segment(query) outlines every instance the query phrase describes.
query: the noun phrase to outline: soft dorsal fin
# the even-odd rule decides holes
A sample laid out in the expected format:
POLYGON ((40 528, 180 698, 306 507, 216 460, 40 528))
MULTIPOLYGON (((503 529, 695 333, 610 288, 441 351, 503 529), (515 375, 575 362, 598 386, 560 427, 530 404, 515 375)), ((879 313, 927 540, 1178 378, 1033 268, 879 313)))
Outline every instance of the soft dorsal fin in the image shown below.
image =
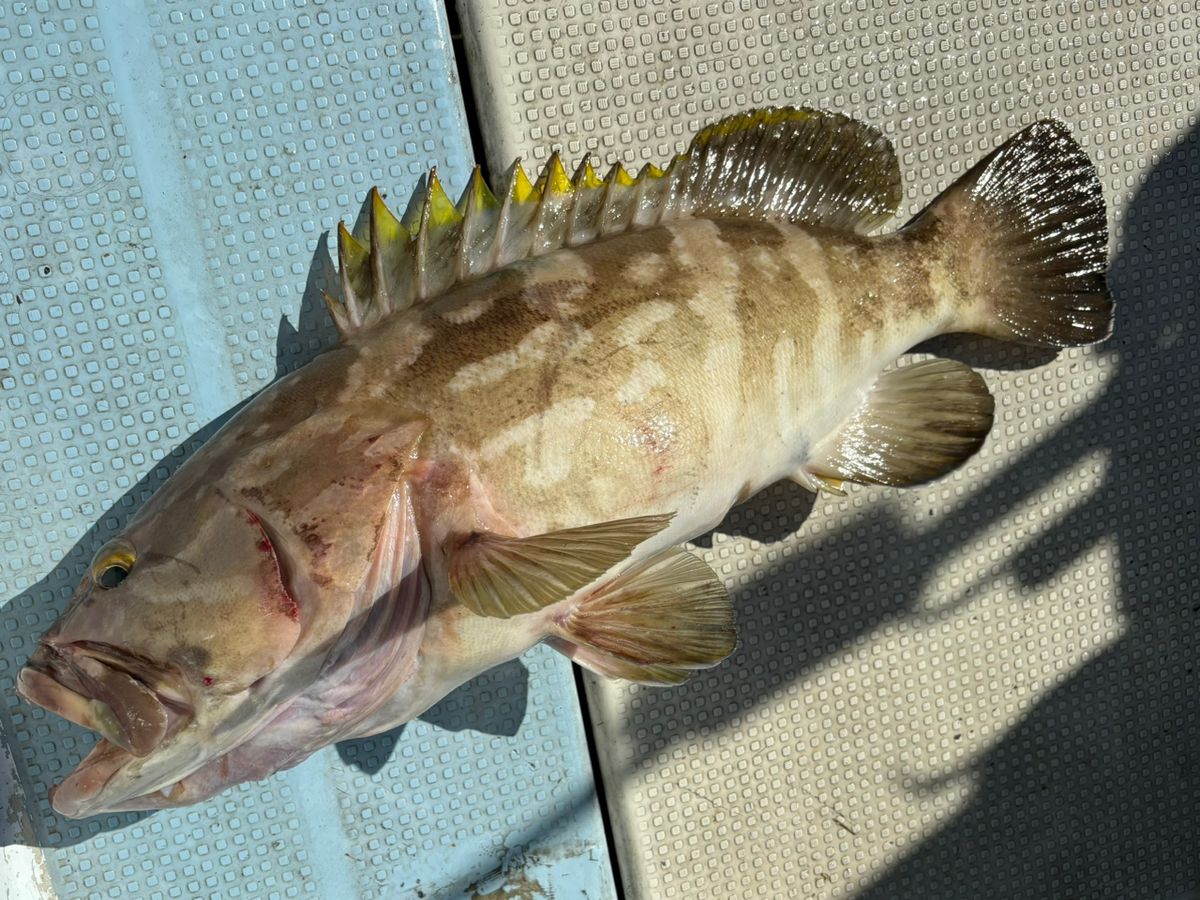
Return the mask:
POLYGON ((681 211, 697 216, 775 219, 865 233, 883 224, 894 215, 902 196, 899 164, 889 140, 878 130, 842 115, 806 109, 764 109, 737 115, 708 126, 695 136, 687 155, 690 160, 681 211))
POLYGON ((570 177, 557 152, 552 155, 536 181, 531 181, 517 160, 508 171, 501 190, 494 195, 477 167, 457 204, 449 199, 434 169, 414 194, 403 217, 394 216, 373 187, 354 231, 338 228, 339 290, 325 297, 335 324, 343 335, 367 328, 386 315, 441 294, 460 281, 491 272, 513 262, 614 234, 688 216, 769 219, 865 233, 893 216, 901 197, 899 166, 889 142, 879 131, 838 114, 790 108, 757 110, 729 117, 698 131, 686 153, 676 156, 665 170, 649 164, 633 177, 618 163, 601 179, 586 157, 570 177))

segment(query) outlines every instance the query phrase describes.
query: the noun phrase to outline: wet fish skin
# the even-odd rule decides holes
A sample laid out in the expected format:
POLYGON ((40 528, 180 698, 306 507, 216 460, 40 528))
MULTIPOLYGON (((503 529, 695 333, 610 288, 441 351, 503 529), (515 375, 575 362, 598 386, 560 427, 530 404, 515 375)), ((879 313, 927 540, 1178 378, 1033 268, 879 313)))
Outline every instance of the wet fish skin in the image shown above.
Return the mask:
MULTIPOLYGON (((734 503, 786 476, 815 489, 852 481, 910 484, 947 472, 979 448, 991 419, 991 398, 979 377, 955 362, 912 367, 880 376, 904 351, 934 335, 959 330, 1064 346, 1102 339, 1113 315, 1103 278, 1104 214, 1094 170, 1058 125, 1036 125, 994 154, 909 226, 878 238, 862 233, 898 202, 890 150, 877 134, 840 118, 782 111, 732 119, 705 132, 715 149, 700 148, 659 180, 674 187, 637 207, 652 221, 571 247, 570 199, 553 167, 534 190, 514 175, 503 206, 480 199, 457 218, 432 192, 418 215, 427 236, 410 241, 372 205, 372 234, 342 235, 344 289, 330 304, 345 333, 340 345, 263 391, 182 467, 133 519, 120 539, 137 555, 123 580, 107 590, 96 583, 114 551, 103 547, 77 598, 30 663, 34 700, 84 720, 78 686, 55 660, 99 641, 143 662, 131 694, 176 710, 171 732, 138 758, 105 741, 58 790, 53 801, 67 815, 186 804, 293 764, 332 741, 383 731, 419 714, 458 684, 544 640, 601 674, 670 683, 732 651, 732 609, 718 579, 677 547, 717 524, 734 503), (768 195, 737 184, 752 163, 783 169, 795 134, 833 146, 807 199, 785 197, 778 178, 768 195), (425 297, 429 288, 514 249, 477 228, 509 216, 542 235, 517 259, 425 297), (420 284, 385 310, 380 283, 402 271, 418 272, 420 284), (403 255, 386 260, 385 223, 403 255), (735 186, 724 193, 711 187, 732 171, 735 186), (713 199, 690 195, 679 185, 700 185, 713 199), (842 158, 859 145, 864 162, 842 158)), ((638 189, 615 175, 608 187, 583 171, 575 193, 638 189)))
MULTIPOLYGON (((490 276, 367 335, 351 370, 351 394, 361 385, 397 385, 403 407, 419 397, 434 411, 422 453, 457 471, 458 496, 468 497, 468 473, 484 486, 490 512, 476 515, 477 528, 529 534, 677 508, 678 522, 661 539, 675 541, 719 520, 738 495, 785 477, 803 465, 808 448, 840 422, 878 372, 907 348, 939 332, 962 300, 936 282, 941 276, 910 240, 868 244, 787 225, 689 220, 528 262, 518 271, 490 276), (639 281, 639 268, 657 272, 654 282, 639 281), (877 305, 864 311, 864 295, 877 305), (711 483, 711 496, 695 489, 711 483), (901 291, 899 303, 883 299, 901 291)), ((438 541, 463 524, 454 516, 433 538, 438 541)))

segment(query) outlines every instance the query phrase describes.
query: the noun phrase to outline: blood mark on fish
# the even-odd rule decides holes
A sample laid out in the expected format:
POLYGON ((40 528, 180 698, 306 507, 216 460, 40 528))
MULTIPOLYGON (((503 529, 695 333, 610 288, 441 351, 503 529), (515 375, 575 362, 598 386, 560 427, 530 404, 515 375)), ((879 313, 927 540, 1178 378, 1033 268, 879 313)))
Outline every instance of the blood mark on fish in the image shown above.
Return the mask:
POLYGON ((629 442, 633 447, 655 460, 654 475, 662 474, 669 466, 669 456, 674 449, 677 442, 678 429, 677 424, 670 416, 660 410, 655 410, 638 422, 630 435, 629 442))
POLYGON ((284 583, 281 566, 269 535, 257 515, 247 509, 245 513, 247 522, 257 529, 260 538, 256 541, 256 548, 264 554, 261 565, 262 569, 261 573, 265 589, 264 605, 268 610, 282 614, 295 623, 299 621, 299 605, 284 583))

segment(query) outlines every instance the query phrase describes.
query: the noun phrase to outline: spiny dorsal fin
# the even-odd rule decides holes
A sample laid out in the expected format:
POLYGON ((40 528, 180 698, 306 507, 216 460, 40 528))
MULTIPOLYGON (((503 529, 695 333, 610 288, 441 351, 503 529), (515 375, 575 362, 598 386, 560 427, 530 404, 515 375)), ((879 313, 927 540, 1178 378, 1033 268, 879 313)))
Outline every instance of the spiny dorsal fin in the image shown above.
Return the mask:
POLYGON ((434 170, 423 180, 400 219, 387 210, 376 188, 367 197, 368 208, 353 233, 339 227, 340 295, 326 298, 335 322, 342 335, 367 328, 384 316, 440 294, 462 280, 486 274, 515 261, 590 242, 601 237, 687 216, 774 219, 865 233, 893 216, 901 197, 899 167, 889 142, 880 132, 844 116, 807 109, 763 109, 729 117, 698 132, 685 154, 677 155, 665 170, 647 164, 635 178, 617 163, 602 180, 586 157, 570 177, 557 151, 532 183, 517 160, 506 174, 503 190, 494 195, 476 168, 457 205, 449 199, 434 170))
POLYGON ((498 221, 501 205, 484 180, 478 165, 473 171, 470 181, 459 202, 459 210, 463 216, 461 252, 458 261, 457 278, 464 279, 486 272, 491 262, 491 254, 495 226, 498 221))

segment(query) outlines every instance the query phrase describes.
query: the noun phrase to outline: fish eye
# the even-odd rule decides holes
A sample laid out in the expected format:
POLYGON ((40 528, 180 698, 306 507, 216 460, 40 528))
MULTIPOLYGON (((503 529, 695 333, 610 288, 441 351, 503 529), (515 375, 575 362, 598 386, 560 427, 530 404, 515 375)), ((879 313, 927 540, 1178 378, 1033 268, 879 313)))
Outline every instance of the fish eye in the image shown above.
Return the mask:
POLYGON ((104 569, 95 580, 100 587, 107 589, 113 588, 120 584, 127 576, 129 570, 120 564, 113 564, 104 569))
POLYGON ((112 589, 122 583, 129 574, 136 558, 136 554, 132 545, 124 539, 116 539, 103 546, 92 561, 91 574, 96 585, 102 589, 112 589))

